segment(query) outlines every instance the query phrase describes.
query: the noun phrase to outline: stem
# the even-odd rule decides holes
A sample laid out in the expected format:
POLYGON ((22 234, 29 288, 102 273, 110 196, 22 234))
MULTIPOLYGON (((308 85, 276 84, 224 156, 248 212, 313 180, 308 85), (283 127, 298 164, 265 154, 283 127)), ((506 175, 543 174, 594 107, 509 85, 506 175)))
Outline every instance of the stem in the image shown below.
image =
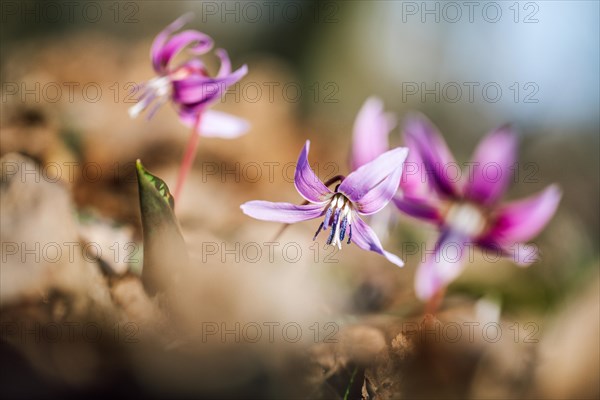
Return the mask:
POLYGON ((348 400, 350 395, 350 391, 355 379, 356 375, 358 371, 358 366, 356 366, 352 374, 348 385, 345 392, 344 396, 344 400, 348 400))
POLYGON ((175 188, 174 195, 175 200, 178 201, 180 197, 183 187, 183 185, 192 166, 194 161, 200 137, 199 132, 202 114, 200 112, 192 129, 191 135, 189 139, 179 171, 175 188))
POLYGON ((425 306, 425 314, 430 314, 435 315, 444 298, 446 290, 445 286, 441 288, 429 299, 425 306))

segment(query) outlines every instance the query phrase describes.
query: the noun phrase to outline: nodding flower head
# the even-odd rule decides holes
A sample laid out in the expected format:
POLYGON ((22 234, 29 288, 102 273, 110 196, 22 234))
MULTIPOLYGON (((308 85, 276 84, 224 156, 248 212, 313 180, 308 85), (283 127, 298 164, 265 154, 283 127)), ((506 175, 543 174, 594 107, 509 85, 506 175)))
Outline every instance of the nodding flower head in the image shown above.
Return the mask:
POLYGON ((331 229, 326 240, 327 244, 341 247, 345 239, 347 244, 353 243, 362 249, 375 252, 386 257, 389 261, 399 266, 403 266, 402 260, 395 255, 384 250, 380 241, 370 227, 362 220, 361 215, 370 215, 378 212, 390 201, 397 189, 402 173, 402 167, 408 152, 406 148, 395 148, 384 153, 352 172, 332 191, 318 178, 308 163, 309 142, 307 141, 298 159, 294 180, 297 191, 308 203, 301 206, 289 203, 275 203, 264 201, 250 201, 241 206, 244 213, 257 219, 287 223, 292 223, 319 218, 323 218, 312 240, 316 240, 321 230, 331 229))
POLYGON ((245 121, 221 112, 212 111, 206 112, 208 107, 220 99, 227 89, 245 76, 248 70, 246 64, 232 72, 230 60, 226 51, 218 48, 215 53, 220 60, 221 65, 215 76, 211 76, 200 58, 212 50, 214 43, 210 36, 195 30, 186 30, 177 33, 191 18, 191 14, 186 14, 172 23, 156 36, 151 48, 150 56, 156 76, 148 81, 137 86, 138 98, 136 104, 129 109, 129 114, 133 119, 149 108, 148 117, 150 119, 162 105, 169 101, 175 106, 182 122, 187 125, 198 129, 198 132, 205 136, 234 137, 245 133, 249 126, 245 121), (174 58, 186 48, 192 57, 174 66, 174 58))

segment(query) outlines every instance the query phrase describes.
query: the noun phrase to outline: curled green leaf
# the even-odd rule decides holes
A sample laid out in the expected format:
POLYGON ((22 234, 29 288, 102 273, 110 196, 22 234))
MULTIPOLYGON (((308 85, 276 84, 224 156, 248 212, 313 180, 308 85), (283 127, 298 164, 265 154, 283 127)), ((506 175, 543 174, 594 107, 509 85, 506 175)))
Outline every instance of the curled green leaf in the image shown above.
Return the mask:
POLYGON ((174 212, 174 199, 164 181, 156 176, 146 171, 140 160, 136 160, 136 165, 144 245, 144 263, 142 271, 142 281, 147 292, 153 294, 165 290, 173 284, 188 263, 187 249, 176 218, 174 212))

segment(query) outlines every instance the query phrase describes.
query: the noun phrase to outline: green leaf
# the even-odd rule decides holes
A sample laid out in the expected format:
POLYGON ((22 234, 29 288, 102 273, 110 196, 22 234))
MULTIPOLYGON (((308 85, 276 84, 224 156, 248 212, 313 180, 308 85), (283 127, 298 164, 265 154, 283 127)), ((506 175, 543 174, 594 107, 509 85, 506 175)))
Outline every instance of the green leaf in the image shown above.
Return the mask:
POLYGON ((168 187, 164 181, 156 176, 149 173, 143 166, 139 158, 136 162, 136 166, 138 177, 142 176, 148 181, 153 184, 155 188, 167 203, 173 211, 174 209, 174 198, 170 192, 168 187))
POLYGON ((174 199, 164 181, 156 176, 146 171, 139 159, 136 164, 144 244, 144 263, 142 271, 142 281, 146 290, 150 294, 154 294, 160 291, 164 291, 174 284, 183 270, 188 264, 188 258, 186 246, 174 213, 174 199))

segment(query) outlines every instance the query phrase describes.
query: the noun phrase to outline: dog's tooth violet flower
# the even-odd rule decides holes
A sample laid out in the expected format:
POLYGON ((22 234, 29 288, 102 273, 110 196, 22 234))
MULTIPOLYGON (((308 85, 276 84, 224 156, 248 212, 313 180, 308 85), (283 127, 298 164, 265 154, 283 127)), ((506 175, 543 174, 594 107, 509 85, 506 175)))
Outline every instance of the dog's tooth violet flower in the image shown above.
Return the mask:
POLYGON ((143 111, 150 108, 148 118, 152 117, 159 107, 170 100, 177 110, 181 122, 193 130, 182 163, 175 191, 175 199, 179 198, 183 182, 192 164, 200 136, 228 138, 235 138, 247 132, 249 125, 245 120, 225 113, 206 109, 219 100, 229 87, 244 77, 248 70, 246 64, 232 73, 230 60, 226 51, 222 49, 214 50, 221 63, 219 70, 215 76, 210 76, 202 61, 197 58, 192 58, 179 64, 173 65, 174 58, 186 48, 195 56, 200 56, 209 52, 213 47, 213 41, 207 34, 194 30, 187 30, 177 33, 189 20, 192 15, 186 14, 172 23, 156 36, 151 48, 150 55, 153 68, 158 76, 138 86, 140 94, 135 105, 129 109, 130 117, 135 118, 143 111))
POLYGON ((506 125, 489 133, 479 144, 474 155, 469 173, 464 173, 462 185, 449 178, 446 167, 456 163, 444 140, 428 120, 421 116, 410 118, 405 125, 405 144, 422 159, 422 167, 428 174, 427 184, 431 187, 431 196, 398 196, 393 199, 399 209, 412 216, 437 224, 440 231, 440 236, 435 246, 435 253, 427 254, 423 263, 418 267, 415 283, 416 295, 423 300, 430 300, 460 274, 468 251, 464 248, 473 243, 484 250, 489 250, 506 257, 510 257, 519 265, 526 266, 536 260, 535 247, 521 245, 536 236, 553 216, 561 197, 561 191, 556 185, 552 185, 535 195, 522 200, 499 205, 512 177, 511 170, 516 159, 517 139, 511 128, 506 125))
POLYGON ((309 165, 308 156, 310 142, 307 141, 299 157, 295 174, 295 185, 298 192, 309 203, 305 205, 297 205, 289 203, 276 203, 265 201, 251 201, 240 206, 244 213, 256 219, 286 223, 292 223, 324 217, 313 238, 314 241, 321 231, 329 231, 326 242, 330 245, 337 245, 340 249, 344 241, 348 244, 353 242, 362 249, 375 252, 386 257, 389 261, 399 266, 403 266, 403 262, 399 257, 384 250, 378 238, 369 226, 361 219, 361 215, 370 215, 378 212, 389 202, 396 191, 402 174, 402 166, 408 152, 407 148, 397 148, 386 152, 352 172, 332 191, 318 178, 309 165))

